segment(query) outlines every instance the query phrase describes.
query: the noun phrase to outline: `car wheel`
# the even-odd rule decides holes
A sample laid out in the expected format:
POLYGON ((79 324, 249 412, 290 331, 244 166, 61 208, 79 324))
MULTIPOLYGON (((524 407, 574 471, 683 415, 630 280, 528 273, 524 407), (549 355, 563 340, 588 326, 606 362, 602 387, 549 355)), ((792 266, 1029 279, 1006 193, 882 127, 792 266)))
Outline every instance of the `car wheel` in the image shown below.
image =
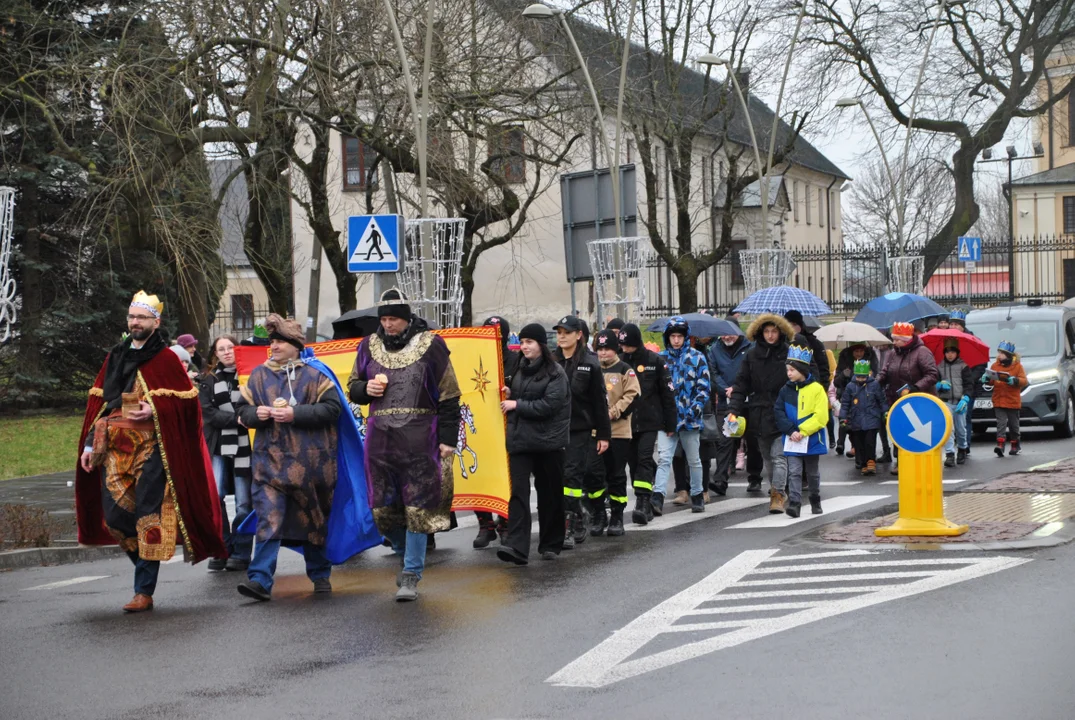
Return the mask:
POLYGON ((1066 397, 1066 408, 1064 420, 1055 426, 1055 431, 1057 436, 1063 439, 1067 439, 1075 436, 1075 400, 1069 393, 1066 397))

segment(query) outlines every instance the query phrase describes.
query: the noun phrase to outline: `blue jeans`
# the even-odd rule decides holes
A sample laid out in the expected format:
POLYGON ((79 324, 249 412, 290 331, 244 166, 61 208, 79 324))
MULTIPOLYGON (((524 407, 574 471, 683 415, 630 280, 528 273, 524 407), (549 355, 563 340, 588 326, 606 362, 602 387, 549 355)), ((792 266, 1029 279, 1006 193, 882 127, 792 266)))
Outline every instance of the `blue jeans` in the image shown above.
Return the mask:
MULTIPOLYGON (((248 579, 258 583, 267 590, 271 591, 279 553, 282 542, 278 539, 264 541, 257 544, 252 560, 248 569, 248 579)), ((310 580, 314 581, 330 577, 332 565, 325 555, 325 550, 323 546, 316 546, 304 541, 302 548, 306 566, 306 573, 310 580)))
POLYGON ((425 564, 428 536, 424 533, 418 533, 400 528, 396 528, 385 536, 391 542, 394 552, 398 555, 403 556, 404 562, 403 571, 415 574, 420 581, 425 564))
POLYGON ((678 446, 682 445, 690 473, 690 493, 692 497, 703 493, 702 468, 700 456, 700 430, 681 430, 670 437, 664 432, 658 432, 657 439, 658 463, 654 487, 654 493, 668 494, 673 490, 669 487, 672 475, 671 473, 673 457, 678 446))
POLYGON ((223 540, 230 556, 249 561, 253 546, 253 535, 246 533, 236 533, 237 528, 252 510, 251 489, 251 477, 235 477, 234 468, 234 457, 212 456, 212 465, 221 506, 223 540), (235 505, 235 518, 229 527, 224 499, 230 482, 234 485, 235 505))
MULTIPOLYGON (((954 454, 957 448, 966 449, 969 447, 967 430, 967 414, 956 414, 955 410, 957 403, 947 403, 948 408, 952 414, 953 424, 953 429, 944 447, 945 454, 954 454)), ((967 410, 968 414, 973 409, 973 403, 971 403, 967 410)))
POLYGON ((160 561, 151 561, 140 558, 137 552, 128 552, 127 555, 134 565, 135 569, 134 582, 134 593, 153 596, 156 587, 160 565, 160 561))

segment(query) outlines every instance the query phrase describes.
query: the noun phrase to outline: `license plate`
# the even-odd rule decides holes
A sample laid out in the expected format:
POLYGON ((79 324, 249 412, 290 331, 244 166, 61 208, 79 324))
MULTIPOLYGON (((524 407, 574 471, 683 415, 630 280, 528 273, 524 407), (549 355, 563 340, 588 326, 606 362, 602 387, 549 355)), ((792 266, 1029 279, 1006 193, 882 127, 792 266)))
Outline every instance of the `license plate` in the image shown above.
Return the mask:
POLYGON ((975 409, 993 409, 993 402, 991 398, 975 398, 975 409))

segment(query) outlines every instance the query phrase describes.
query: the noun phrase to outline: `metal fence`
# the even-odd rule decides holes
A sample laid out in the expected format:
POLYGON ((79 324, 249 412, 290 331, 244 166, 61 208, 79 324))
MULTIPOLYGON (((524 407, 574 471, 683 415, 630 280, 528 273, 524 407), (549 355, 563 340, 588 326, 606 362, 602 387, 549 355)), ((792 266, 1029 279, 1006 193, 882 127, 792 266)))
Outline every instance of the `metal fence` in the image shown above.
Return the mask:
MULTIPOLYGON (((1058 303, 1075 296, 1075 235, 1022 237, 1014 240, 984 238, 982 245, 982 261, 968 272, 954 249, 925 282, 923 294, 946 306, 988 307, 1001 302, 1040 298, 1046 303, 1058 303)), ((895 256, 896 249, 875 245, 865 247, 850 245, 845 247, 792 249, 795 267, 786 283, 808 290, 825 300, 837 315, 853 316, 868 300, 883 294, 886 287, 886 259, 895 256)), ((722 312, 744 299, 747 293, 737 255, 735 251, 705 272, 698 279, 698 303, 700 308, 712 308, 722 312)), ((662 260, 654 255, 647 269, 647 305, 644 312, 645 317, 658 317, 680 312, 680 300, 675 275, 662 260)), ((907 248, 906 255, 923 255, 922 245, 907 248)))

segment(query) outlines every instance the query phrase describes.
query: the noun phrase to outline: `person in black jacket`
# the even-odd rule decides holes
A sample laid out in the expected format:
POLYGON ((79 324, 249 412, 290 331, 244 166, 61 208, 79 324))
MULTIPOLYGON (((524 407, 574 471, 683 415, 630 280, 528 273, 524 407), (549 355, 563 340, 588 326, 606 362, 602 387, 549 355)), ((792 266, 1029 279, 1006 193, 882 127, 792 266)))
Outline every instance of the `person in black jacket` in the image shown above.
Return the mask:
POLYGON ((654 453, 658 432, 676 433, 677 417, 674 394, 669 373, 663 357, 644 347, 640 328, 632 322, 624 325, 619 334, 621 360, 634 369, 640 384, 641 394, 632 413, 632 438, 628 453, 628 460, 636 502, 631 519, 635 524, 644 525, 654 518, 650 501, 653 490, 656 468, 654 453))
POLYGON ((199 378, 199 398, 202 411, 204 436, 211 460, 221 506, 223 541, 228 550, 228 559, 210 558, 208 570, 244 571, 248 569, 253 547, 253 534, 237 533, 239 526, 252 510, 251 489, 251 449, 248 431, 239 425, 237 407, 241 401, 235 355, 236 339, 229 335, 222 335, 214 340, 210 354, 208 371, 199 378), (229 530, 224 497, 232 491, 235 497, 235 518, 229 530))
POLYGON ((563 472, 566 447, 570 439, 571 397, 566 374, 553 357, 547 346, 545 328, 538 324, 529 324, 519 334, 522 357, 510 385, 505 386, 501 409, 507 419, 507 445, 511 486, 507 535, 502 547, 496 552, 500 559, 520 565, 527 565, 531 539, 530 476, 534 475, 534 486, 538 496, 539 550, 542 559, 553 560, 563 548, 566 528, 565 524, 563 472))
MULTIPOLYGON (((872 374, 875 378, 881 367, 876 351, 872 348, 864 344, 858 344, 842 349, 837 358, 837 364, 833 374, 832 384, 835 388, 837 398, 842 398, 846 387, 853 381, 853 367, 856 360, 864 359, 869 361, 872 374)), ((835 447, 837 455, 843 455, 849 432, 847 428, 841 425, 835 447)), ((887 439, 885 447, 887 452, 887 439)), ((883 436, 887 433, 879 433, 883 436)))
POLYGON ((584 488, 590 488, 589 500, 595 500, 604 496, 603 484, 593 476, 604 471, 596 457, 606 452, 611 436, 611 427, 602 372, 596 355, 588 349, 583 339, 584 322, 576 316, 569 315, 564 317, 555 325, 558 347, 553 356, 566 373, 571 391, 571 412, 570 439, 566 455, 564 473, 564 494, 567 499, 567 534, 563 549, 571 549, 587 537, 589 520, 582 500, 584 488))
MULTIPOLYGON (((510 350, 508 346, 508 340, 510 333, 510 325, 506 318, 498 316, 491 316, 481 324, 486 327, 499 327, 502 349, 504 381, 504 387, 510 388, 514 376, 519 365, 521 356, 519 352, 510 350)), ((495 522, 491 513, 485 512, 475 512, 479 525, 478 533, 473 542, 473 548, 478 549, 487 547, 499 534, 502 545, 507 532, 507 524, 504 518, 498 518, 495 522)))
MULTIPOLYGON (((781 447, 778 452, 773 452, 773 443, 781 435, 775 424, 774 405, 779 392, 787 382, 786 360, 788 348, 795 338, 796 334, 788 321, 776 314, 763 314, 754 320, 747 331, 747 339, 755 343, 748 352, 739 369, 729 401, 729 420, 734 422, 737 416, 745 414, 747 422, 745 436, 749 454, 760 453, 772 484, 773 474, 783 472, 786 476, 787 464, 781 447)), ((761 488, 761 468, 748 467, 748 492, 759 492, 761 488)))

